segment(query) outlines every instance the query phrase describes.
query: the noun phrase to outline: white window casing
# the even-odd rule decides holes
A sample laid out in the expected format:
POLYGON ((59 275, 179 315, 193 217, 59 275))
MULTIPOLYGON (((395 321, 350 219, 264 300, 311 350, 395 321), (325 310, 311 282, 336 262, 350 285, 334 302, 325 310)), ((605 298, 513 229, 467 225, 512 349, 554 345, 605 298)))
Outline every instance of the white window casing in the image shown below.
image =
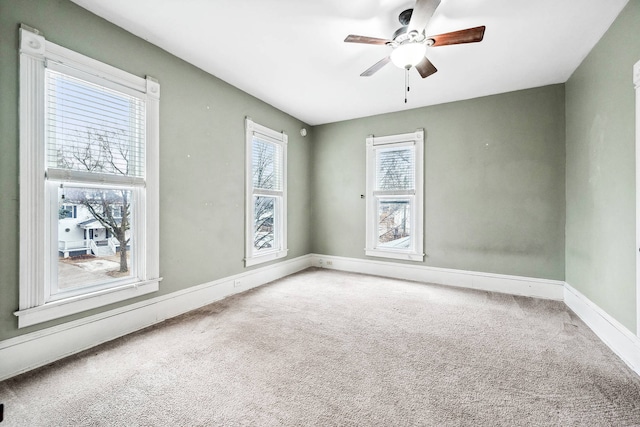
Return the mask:
POLYGON ((288 251, 287 244, 287 149, 288 136, 283 132, 278 132, 256 123, 248 116, 245 120, 246 161, 245 166, 245 266, 251 266, 281 258, 286 257, 288 251), (261 228, 256 229, 256 214, 260 214, 256 208, 256 204, 262 205, 269 216, 265 218, 267 225, 261 228), (265 184, 261 178, 256 178, 257 171, 263 167, 269 170, 270 174, 265 184), (270 158, 264 155, 268 150, 270 158), (259 242, 264 240, 265 244, 261 246, 259 242))
POLYGON ((423 246, 423 191, 424 131, 420 129, 415 132, 381 137, 369 136, 366 140, 366 240, 365 255, 370 256, 413 261, 424 261, 423 246))
POLYGON ((141 78, 47 41, 38 31, 23 25, 20 32, 20 269, 19 310, 15 312, 20 328, 88 310, 153 292, 159 289, 159 162, 159 109, 160 87, 158 82, 151 77, 141 78), (129 175, 100 174, 77 170, 64 170, 47 164, 45 127, 47 110, 45 92, 47 88, 47 70, 57 71, 101 87, 110 89, 141 99, 145 105, 143 139, 144 154, 138 167, 140 173, 129 175), (132 240, 136 243, 134 275, 124 280, 114 280, 112 285, 73 294, 67 297, 52 298, 50 293, 53 273, 58 259, 57 242, 52 241, 58 231, 51 219, 56 216, 57 202, 57 188, 62 182, 71 185, 102 185, 108 188, 124 188, 131 189, 135 203, 131 221, 137 225, 132 230, 132 240))
POLYGON ((636 176, 636 249, 635 253, 636 257, 636 298, 637 334, 640 338, 640 60, 633 65, 633 85, 634 83, 636 105, 635 112, 635 123, 636 135, 635 150, 636 156, 635 160, 636 176))

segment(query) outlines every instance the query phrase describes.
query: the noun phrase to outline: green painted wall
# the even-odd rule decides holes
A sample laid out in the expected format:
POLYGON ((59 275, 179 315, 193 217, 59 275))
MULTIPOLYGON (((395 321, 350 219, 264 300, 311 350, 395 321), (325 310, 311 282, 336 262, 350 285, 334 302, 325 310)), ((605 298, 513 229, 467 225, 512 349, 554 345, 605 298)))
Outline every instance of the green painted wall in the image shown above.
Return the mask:
POLYGON ((298 132, 305 124, 95 16, 67 0, 0 0, 0 263, 0 340, 91 314, 97 310, 20 330, 12 313, 18 306, 18 27, 21 22, 42 30, 47 39, 143 77, 146 73, 159 79, 162 84, 160 186, 161 295, 243 272, 244 117, 289 134, 289 258, 312 252, 364 259, 364 240, 365 144, 366 136, 409 132, 419 128, 425 128, 425 263, 430 266, 565 280, 635 332, 635 228, 634 95, 630 68, 640 57, 640 39, 630 37, 640 26, 640 2, 632 1, 565 86, 556 85, 319 126, 303 139, 298 132))
POLYGON ((566 84, 566 134, 567 154, 566 177, 567 222, 566 227, 566 281, 632 331, 636 331, 635 226, 635 98, 631 67, 640 59, 640 1, 632 0, 566 84))
POLYGON ((314 222, 313 249, 316 253, 358 258, 364 258, 365 232, 365 201, 359 197, 365 193, 365 138, 371 134, 378 136, 409 132, 419 128, 425 128, 425 197, 424 224, 426 257, 423 264, 429 266, 564 280, 565 147, 564 85, 550 86, 319 126, 314 129, 314 222))
POLYGON ((23 23, 41 30, 49 40, 140 76, 151 75, 161 82, 160 176, 160 251, 161 291, 148 297, 169 293, 242 272, 244 252, 244 117, 249 116, 259 123, 277 130, 284 130, 289 136, 288 167, 289 214, 288 221, 289 259, 310 253, 310 165, 311 135, 301 138, 299 131, 305 124, 84 10, 67 0, 0 0, 0 195, 0 340, 97 312, 93 311, 21 330, 17 330, 17 319, 12 313, 18 308, 18 203, 18 26, 23 23))

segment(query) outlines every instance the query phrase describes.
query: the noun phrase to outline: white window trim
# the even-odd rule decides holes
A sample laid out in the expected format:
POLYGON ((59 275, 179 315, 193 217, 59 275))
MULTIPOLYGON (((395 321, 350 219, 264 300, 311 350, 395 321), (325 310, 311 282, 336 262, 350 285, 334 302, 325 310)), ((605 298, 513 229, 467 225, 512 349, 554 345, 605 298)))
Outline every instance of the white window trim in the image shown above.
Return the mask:
POLYGON ((636 250, 636 280, 636 308, 637 328, 636 335, 640 337, 640 60, 633 65, 633 80, 635 92, 636 104, 635 118, 636 132, 636 140, 635 144, 636 154, 636 161, 635 165, 636 171, 636 250))
POLYGON ((278 132, 254 122, 251 118, 247 117, 245 121, 245 146, 246 152, 245 161, 245 266, 247 267, 286 257, 288 252, 287 241, 287 152, 288 136, 283 132, 278 132), (254 208, 253 198, 252 153, 254 134, 261 134, 273 142, 281 145, 282 149, 283 187, 280 214, 274 218, 274 227, 278 234, 277 238, 280 243, 279 247, 269 251, 264 251, 259 254, 254 254, 253 212, 254 208))
POLYGON ((141 78, 47 41, 37 30, 21 25, 20 34, 20 261, 19 310, 14 313, 18 318, 18 327, 22 328, 157 291, 161 280, 159 273, 159 111, 160 85, 151 77, 141 78), (45 223, 48 219, 45 193, 46 189, 44 143, 45 116, 44 111, 45 68, 47 61, 57 62, 92 75, 102 82, 113 82, 137 91, 141 96, 146 98, 146 190, 142 192, 134 220, 139 226, 135 236, 144 246, 139 253, 137 280, 131 283, 117 285, 112 288, 45 303, 46 272, 51 268, 51 254, 45 223))
POLYGON ((424 257, 423 248, 423 212, 424 208, 423 195, 424 136, 424 132, 421 128, 417 132, 379 137, 369 136, 366 141, 366 242, 365 255, 370 256, 403 260, 418 261, 423 261, 424 257), (388 148, 392 146, 399 147, 408 145, 415 145, 415 193, 408 195, 404 193, 397 196, 404 198, 408 197, 412 199, 414 208, 412 212, 411 225, 413 232, 413 248, 409 250, 399 250, 381 249, 376 247, 378 238, 377 199, 374 194, 376 182, 376 150, 382 148, 388 148))

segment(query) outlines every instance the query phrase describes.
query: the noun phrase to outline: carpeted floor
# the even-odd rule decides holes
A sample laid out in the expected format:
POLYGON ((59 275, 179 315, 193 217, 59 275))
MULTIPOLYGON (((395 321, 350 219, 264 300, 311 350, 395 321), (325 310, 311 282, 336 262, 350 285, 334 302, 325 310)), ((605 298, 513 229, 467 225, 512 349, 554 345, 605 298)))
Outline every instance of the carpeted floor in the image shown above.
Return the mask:
POLYGON ((324 270, 311 269, 211 305, 32 372, 0 383, 0 402, 5 402, 5 426, 51 426, 102 425, 125 426, 506 426, 640 426, 640 379, 621 361, 562 303, 324 270))

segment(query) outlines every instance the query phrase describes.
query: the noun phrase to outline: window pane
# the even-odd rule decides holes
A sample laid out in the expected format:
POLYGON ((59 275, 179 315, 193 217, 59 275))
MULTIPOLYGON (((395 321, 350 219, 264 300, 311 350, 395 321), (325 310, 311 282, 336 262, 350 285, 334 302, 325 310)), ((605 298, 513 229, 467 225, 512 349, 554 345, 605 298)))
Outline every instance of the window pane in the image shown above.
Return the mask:
POLYGON ((58 292, 62 291, 90 286, 132 276, 132 270, 130 253, 131 245, 132 190, 64 186, 58 189, 59 210, 58 215, 58 292), (70 206, 75 208, 76 217, 66 216, 70 206), (121 213, 119 217, 113 215, 114 211, 121 213))
POLYGON ((253 187, 256 189, 263 189, 281 191, 283 187, 282 182, 282 167, 281 163, 282 153, 281 155, 282 147, 278 144, 267 141, 254 137, 252 147, 252 165, 253 187))
POLYGON ((410 200, 380 200, 378 203, 378 248, 403 249, 409 249, 411 246, 410 214, 411 210, 410 200))
POLYGON ((254 249, 258 251, 268 249, 272 249, 276 247, 274 225, 275 221, 276 197, 260 197, 254 197, 254 249))
POLYGON ((59 218, 75 218, 77 210, 76 210, 74 205, 70 205, 66 204, 64 205, 60 205, 58 210, 59 218))
POLYGON ((376 182, 377 190, 405 190, 414 188, 415 164, 415 151, 413 147, 400 147, 402 148, 382 149, 376 150, 376 182))
POLYGON ((143 101, 135 97, 100 86, 51 70, 47 70, 45 99, 46 109, 46 145, 47 167, 50 168, 140 177, 144 177, 145 105, 143 101))

